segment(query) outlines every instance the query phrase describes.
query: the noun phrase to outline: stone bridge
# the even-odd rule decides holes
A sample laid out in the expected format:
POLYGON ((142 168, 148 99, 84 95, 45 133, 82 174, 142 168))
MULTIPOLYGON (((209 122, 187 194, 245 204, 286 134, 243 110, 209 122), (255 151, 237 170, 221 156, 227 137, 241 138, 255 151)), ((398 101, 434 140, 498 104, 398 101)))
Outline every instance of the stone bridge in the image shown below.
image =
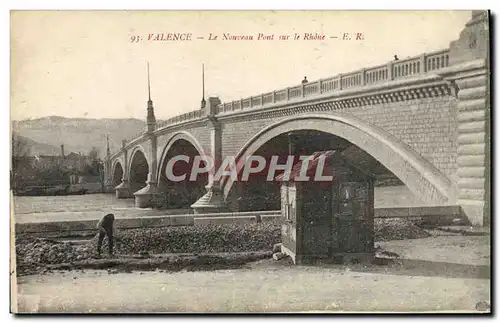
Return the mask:
POLYGON ((482 225, 489 223, 490 173, 489 33, 487 12, 474 11, 471 19, 459 36, 448 48, 433 53, 423 53, 414 57, 302 84, 236 101, 224 103, 214 96, 202 101, 201 108, 160 123, 156 123, 152 99, 147 102, 147 129, 129 142, 123 141, 121 150, 107 157, 105 170, 108 187, 115 188, 118 199, 135 196, 137 205, 141 207, 149 205, 151 198, 164 191, 165 200, 174 207, 191 206, 197 210, 208 211, 263 209, 280 208, 275 184, 268 184, 255 180, 254 185, 237 183, 226 177, 219 181, 211 181, 208 176, 193 182, 172 183, 164 175, 165 166, 170 157, 180 153, 190 156, 210 155, 217 161, 233 155, 238 163, 254 154, 265 155, 287 153, 290 139, 301 153, 327 149, 339 150, 356 165, 372 173, 381 183, 393 179, 406 187, 424 205, 459 205, 471 222, 482 225), (245 202, 260 197, 255 204, 245 202))

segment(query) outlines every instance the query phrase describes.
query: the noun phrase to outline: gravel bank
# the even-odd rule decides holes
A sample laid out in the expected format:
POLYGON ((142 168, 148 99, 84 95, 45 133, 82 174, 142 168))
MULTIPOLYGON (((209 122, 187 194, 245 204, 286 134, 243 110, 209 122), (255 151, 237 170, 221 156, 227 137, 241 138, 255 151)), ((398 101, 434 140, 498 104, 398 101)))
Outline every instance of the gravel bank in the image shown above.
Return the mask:
MULTIPOLYGON (((123 230, 119 232, 115 245, 115 254, 120 255, 150 255, 166 253, 203 254, 229 253, 270 252, 274 244, 282 240, 279 222, 241 225, 216 225, 152 228, 123 230)), ((94 261, 97 239, 97 235, 86 243, 81 244, 24 236, 20 236, 16 238, 17 274, 22 275, 45 272, 55 265, 64 264, 64 268, 69 269, 73 266, 80 267, 82 263, 94 261)), ((407 220, 401 219, 375 219, 375 241, 381 241, 400 240, 422 238, 431 236, 428 232, 407 220)), ((105 239, 102 250, 104 255, 107 247, 105 239)), ((227 263, 227 261, 219 259, 222 264, 227 263)))

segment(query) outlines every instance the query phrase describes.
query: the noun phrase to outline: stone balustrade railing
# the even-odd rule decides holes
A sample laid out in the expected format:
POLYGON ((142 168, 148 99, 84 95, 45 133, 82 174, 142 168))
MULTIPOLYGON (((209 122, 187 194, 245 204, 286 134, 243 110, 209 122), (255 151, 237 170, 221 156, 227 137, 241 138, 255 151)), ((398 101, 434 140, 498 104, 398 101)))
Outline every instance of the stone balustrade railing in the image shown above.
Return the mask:
POLYGON ((265 106, 280 102, 285 102, 302 98, 330 92, 354 88, 388 82, 388 81, 401 79, 418 74, 422 74, 443 68, 449 66, 449 49, 444 49, 436 52, 428 53, 413 57, 396 61, 392 61, 386 64, 368 68, 345 74, 340 74, 333 77, 286 88, 263 94, 218 105, 216 110, 217 114, 265 106))
MULTIPOLYGON (((203 116, 202 110, 195 110, 190 112, 179 115, 157 123, 154 130, 157 130, 165 127, 174 125, 182 123, 187 121, 199 119, 203 116)), ((128 145, 132 143, 142 136, 146 133, 146 125, 145 128, 137 133, 133 136, 131 136, 129 140, 127 140, 128 145)), ((110 157, 114 157, 120 153, 120 151, 115 153, 110 157)))
POLYGON ((145 125, 144 129, 136 133, 132 136, 131 136, 129 140, 126 141, 129 142, 130 142, 136 139, 137 138, 141 137, 142 135, 146 133, 146 127, 145 125))
MULTIPOLYGON (((248 109, 266 106, 279 102, 283 102, 292 101, 301 98, 342 90, 383 83, 393 80, 403 79, 407 77, 426 73, 449 66, 449 50, 446 49, 430 53, 426 53, 413 57, 396 61, 392 61, 386 64, 360 70, 345 74, 341 74, 328 78, 262 94, 255 96, 226 103, 221 103, 216 107, 215 112, 217 114, 248 109)), ((155 130, 193 120, 199 119, 203 117, 202 110, 195 110, 157 123, 155 130)), ((145 133, 145 129, 130 139, 129 144, 139 138, 145 133)))
MULTIPOLYGON (((200 110, 195 110, 190 112, 179 115, 157 123, 155 127, 155 130, 157 130, 165 127, 192 120, 194 120, 198 119, 202 117, 202 111, 200 110)), ((131 141, 143 135, 146 131, 145 127, 144 129, 135 134, 132 138, 131 136, 131 141)))
POLYGON ((157 123, 156 126, 156 130, 169 126, 176 124, 181 123, 192 120, 198 119, 202 117, 202 110, 195 110, 190 112, 179 115, 163 121, 157 123))

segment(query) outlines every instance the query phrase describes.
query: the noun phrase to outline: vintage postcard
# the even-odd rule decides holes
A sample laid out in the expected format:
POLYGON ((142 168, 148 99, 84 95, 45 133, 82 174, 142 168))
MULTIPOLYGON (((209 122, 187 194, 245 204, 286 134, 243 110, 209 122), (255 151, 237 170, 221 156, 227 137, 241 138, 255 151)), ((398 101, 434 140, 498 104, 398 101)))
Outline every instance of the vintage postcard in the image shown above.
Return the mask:
POLYGON ((491 312, 490 155, 490 14, 488 10, 448 11, 157 11, 11 11, 11 307, 11 313, 395 313, 466 313, 487 314, 491 312))

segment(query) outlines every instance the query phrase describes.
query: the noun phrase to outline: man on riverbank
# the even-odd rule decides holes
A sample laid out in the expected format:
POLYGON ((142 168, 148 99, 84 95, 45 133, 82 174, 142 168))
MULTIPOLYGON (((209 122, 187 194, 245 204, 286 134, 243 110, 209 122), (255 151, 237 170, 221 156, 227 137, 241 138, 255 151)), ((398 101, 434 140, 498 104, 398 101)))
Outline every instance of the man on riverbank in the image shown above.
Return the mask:
POLYGON ((113 232, 114 218, 114 214, 109 213, 102 218, 97 225, 98 231, 99 229, 99 234, 97 246, 97 252, 100 257, 101 253, 101 248, 103 240, 106 235, 108 243, 108 252, 109 256, 113 256, 113 232))

